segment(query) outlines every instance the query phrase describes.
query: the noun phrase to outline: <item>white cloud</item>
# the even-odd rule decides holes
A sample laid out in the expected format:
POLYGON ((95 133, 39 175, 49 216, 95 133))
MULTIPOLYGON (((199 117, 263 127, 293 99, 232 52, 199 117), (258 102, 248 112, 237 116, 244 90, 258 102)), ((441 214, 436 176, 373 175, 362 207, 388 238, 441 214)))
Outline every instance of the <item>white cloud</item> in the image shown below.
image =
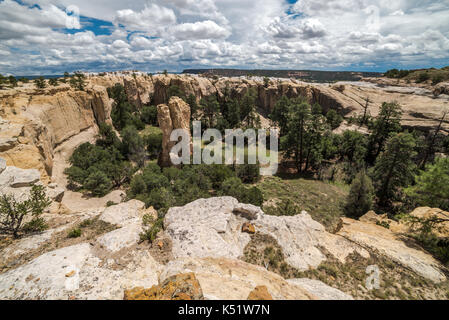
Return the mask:
POLYGON ((124 25, 126 29, 131 30, 154 32, 155 29, 159 29, 176 23, 176 16, 173 10, 165 7, 159 6, 155 4, 150 4, 152 5, 146 6, 141 12, 136 12, 131 9, 126 9, 117 11, 114 21, 117 24, 124 25))
POLYGON ((179 40, 189 40, 212 39, 220 39, 227 38, 230 34, 230 32, 224 28, 218 25, 212 21, 209 20, 192 23, 186 23, 180 24, 172 28, 170 31, 175 38, 179 40))
POLYGON ((433 64, 449 59, 449 0, 396 0, 301 0, 292 5, 283 0, 176 0, 138 0, 125 2, 117 0, 76 0, 82 16, 113 22, 110 34, 99 34, 95 27, 84 20, 83 25, 76 25, 77 33, 65 31, 68 22, 73 22, 73 18, 65 13, 65 8, 72 4, 73 0, 22 0, 23 5, 11 0, 0 1, 0 73, 59 72, 74 69, 106 70, 111 69, 138 68, 150 71, 163 69, 178 70, 189 67, 208 66, 235 66, 253 68, 345 68, 362 66, 377 68, 391 64, 433 64), (31 5, 38 4, 39 8, 31 5))

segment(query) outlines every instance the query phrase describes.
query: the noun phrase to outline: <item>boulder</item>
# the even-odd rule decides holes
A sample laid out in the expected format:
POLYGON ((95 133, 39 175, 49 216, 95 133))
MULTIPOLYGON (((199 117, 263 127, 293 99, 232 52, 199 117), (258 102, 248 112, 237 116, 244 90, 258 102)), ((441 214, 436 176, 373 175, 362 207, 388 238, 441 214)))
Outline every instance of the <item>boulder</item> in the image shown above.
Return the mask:
POLYGON ((200 284, 196 278, 194 273, 187 273, 183 274, 178 274, 164 280, 160 285, 156 285, 149 289, 145 289, 141 287, 125 291, 124 296, 124 300, 204 300, 203 293, 200 284))
POLYGON ((34 169, 22 169, 10 166, 6 168, 0 175, 0 187, 7 187, 18 188, 27 187, 31 186, 39 181, 41 176, 39 171, 34 169))
MULTIPOLYGON (((447 212, 437 208, 419 207, 414 210, 410 215, 417 218, 427 219, 432 218, 446 220, 446 222, 443 222, 436 227, 432 230, 435 235, 442 238, 449 238, 449 212, 447 212)), ((414 229, 409 231, 415 231, 414 229)))
POLYGON ((243 254, 243 250, 250 240, 250 235, 241 232, 241 225, 245 221, 232 213, 234 207, 239 203, 236 199, 229 197, 221 197, 223 198, 203 199, 197 200, 183 207, 170 208, 165 218, 164 225, 167 233, 171 238, 173 243, 173 247, 172 251, 175 259, 183 257, 216 257, 237 258, 243 254))
POLYGON ((136 200, 132 200, 125 203, 123 203, 106 208, 100 217, 100 220, 122 227, 136 223, 140 223, 143 212, 145 205, 143 202, 136 200))
POLYGON ((51 200, 61 203, 65 193, 65 190, 66 189, 55 186, 53 188, 51 187, 47 187, 46 190, 46 194, 51 200))

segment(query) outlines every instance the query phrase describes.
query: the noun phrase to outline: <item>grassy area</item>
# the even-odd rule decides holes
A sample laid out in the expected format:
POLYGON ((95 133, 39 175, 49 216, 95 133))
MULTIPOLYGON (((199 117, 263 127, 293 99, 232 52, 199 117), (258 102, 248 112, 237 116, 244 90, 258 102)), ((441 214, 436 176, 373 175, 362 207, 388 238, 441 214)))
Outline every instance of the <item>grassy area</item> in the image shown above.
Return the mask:
POLYGON ((146 125, 144 130, 142 130, 139 132, 140 136, 144 137, 145 136, 154 135, 152 134, 158 135, 162 135, 162 130, 158 127, 153 126, 149 125, 146 125))
POLYGON ((331 231, 335 229, 339 223, 339 218, 343 215, 342 206, 349 192, 349 187, 345 185, 330 184, 320 181, 302 178, 288 179, 282 179, 278 177, 266 177, 257 185, 263 193, 266 202, 268 206, 272 206, 283 200, 290 200, 296 204, 300 209, 308 212, 317 221, 325 225, 327 229, 331 231))

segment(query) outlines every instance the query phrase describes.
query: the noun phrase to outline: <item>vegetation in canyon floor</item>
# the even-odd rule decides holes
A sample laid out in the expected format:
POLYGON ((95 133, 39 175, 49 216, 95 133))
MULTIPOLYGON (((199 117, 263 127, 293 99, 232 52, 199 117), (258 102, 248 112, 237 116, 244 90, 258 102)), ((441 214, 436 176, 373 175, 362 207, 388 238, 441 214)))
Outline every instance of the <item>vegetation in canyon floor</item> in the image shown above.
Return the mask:
MULTIPOLYGON (((280 128, 280 153, 282 170, 277 177, 260 180, 258 165, 229 166, 221 165, 184 166, 179 168, 160 168, 155 162, 161 150, 162 133, 157 127, 157 108, 148 104, 139 109, 130 103, 123 86, 117 85, 107 91, 115 101, 112 112, 113 127, 105 124, 101 124, 99 138, 95 145, 85 144, 77 149, 71 159, 72 166, 66 170, 71 186, 77 190, 89 192, 92 196, 103 196, 115 188, 127 189, 128 198, 141 200, 158 211, 161 218, 170 207, 184 205, 196 199, 220 195, 235 196, 239 201, 262 206, 268 214, 281 215, 294 215, 305 209, 331 230, 337 227, 340 215, 358 218, 372 208, 379 213, 388 213, 390 218, 397 219, 401 214, 411 211, 418 206, 429 206, 449 210, 447 199, 448 159, 439 155, 449 154, 449 138, 438 128, 431 132, 407 131, 401 125, 402 109, 398 102, 384 102, 377 117, 372 117, 368 112, 348 120, 368 130, 369 135, 355 130, 337 134, 332 130, 339 127, 344 118, 333 110, 324 111, 319 104, 311 104, 303 97, 291 98, 281 97, 268 117, 273 125, 280 128)), ((166 97, 179 96, 190 105, 192 112, 191 120, 201 120, 203 130, 214 128, 221 130, 232 128, 260 128, 260 119, 256 104, 256 93, 250 89, 241 97, 229 90, 219 99, 213 96, 198 101, 193 95, 187 96, 178 86, 170 86, 166 97)), ((448 248, 444 239, 424 243, 431 252, 440 252, 438 256, 444 258, 448 248)), ((154 236, 150 231, 149 238, 154 236)))

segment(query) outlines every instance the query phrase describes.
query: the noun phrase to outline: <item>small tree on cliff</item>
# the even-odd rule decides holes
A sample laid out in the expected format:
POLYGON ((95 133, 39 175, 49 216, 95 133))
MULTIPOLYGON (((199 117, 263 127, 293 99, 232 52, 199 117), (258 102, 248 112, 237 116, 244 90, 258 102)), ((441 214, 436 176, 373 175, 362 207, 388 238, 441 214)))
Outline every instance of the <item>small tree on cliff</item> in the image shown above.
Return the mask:
POLYGON ((40 231, 44 230, 46 227, 45 221, 40 216, 43 212, 51 203, 50 199, 46 196, 43 186, 34 186, 32 187, 30 195, 28 199, 21 202, 16 199, 13 195, 8 195, 4 194, 0 196, 0 233, 5 234, 11 234, 15 239, 19 237, 20 233, 24 233, 40 231), (24 221, 28 219, 28 223, 24 221))
POLYGON ((346 215, 351 217, 358 218, 367 213, 372 208, 374 193, 374 188, 371 179, 367 175, 364 170, 358 173, 351 186, 350 192, 348 196, 344 210, 346 215))

